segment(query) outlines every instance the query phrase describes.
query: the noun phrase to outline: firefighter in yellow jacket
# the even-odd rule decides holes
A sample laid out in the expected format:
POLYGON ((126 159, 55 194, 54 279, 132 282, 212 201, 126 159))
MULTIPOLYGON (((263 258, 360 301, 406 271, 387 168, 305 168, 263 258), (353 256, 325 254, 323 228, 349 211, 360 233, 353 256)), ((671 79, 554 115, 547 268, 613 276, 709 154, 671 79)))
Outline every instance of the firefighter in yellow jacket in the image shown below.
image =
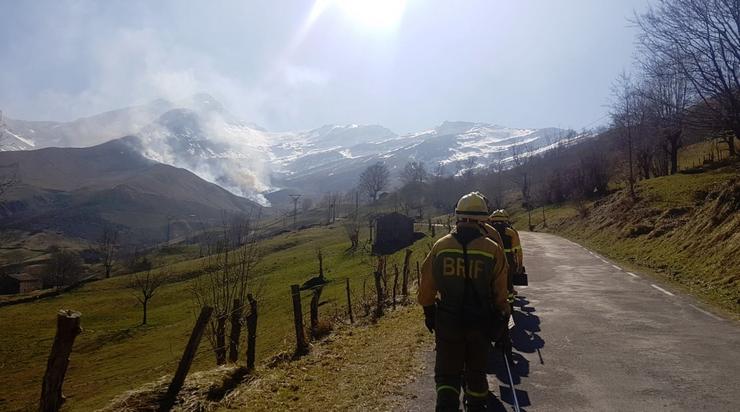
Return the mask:
MULTIPOLYGON (((501 247, 503 248, 503 241, 498 231, 493 228, 487 221, 484 220, 480 222, 481 230, 483 234, 495 242, 501 247)), ((479 192, 472 192, 478 195, 483 198, 487 206, 490 205, 485 195, 479 192)))
POLYGON ((513 277, 515 273, 521 273, 523 269, 523 255, 519 236, 517 231, 511 227, 508 214, 502 209, 493 212, 490 218, 490 223, 500 235, 502 239, 504 249, 509 267, 508 278, 509 302, 513 304, 514 296, 513 277))
POLYGON ((488 387, 485 371, 487 357, 491 339, 498 340, 498 346, 507 351, 511 351, 511 343, 501 331, 510 312, 510 307, 507 302, 507 284, 506 259, 502 248, 480 231, 480 223, 488 218, 488 209, 483 198, 472 193, 462 197, 457 204, 456 213, 457 223, 454 231, 437 241, 423 263, 421 280, 418 295, 418 302, 424 307, 425 323, 429 330, 435 333, 436 348, 435 378, 437 393, 436 411, 458 411, 463 374, 465 382, 464 402, 468 411, 486 411, 488 387))

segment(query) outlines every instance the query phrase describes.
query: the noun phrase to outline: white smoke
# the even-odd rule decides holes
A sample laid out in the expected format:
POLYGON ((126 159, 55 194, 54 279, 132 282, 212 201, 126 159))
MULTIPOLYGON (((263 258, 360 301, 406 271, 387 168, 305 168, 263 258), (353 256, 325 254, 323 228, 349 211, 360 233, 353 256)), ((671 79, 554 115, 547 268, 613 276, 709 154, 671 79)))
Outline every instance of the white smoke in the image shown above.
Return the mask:
POLYGON ((219 185, 235 194, 246 197, 264 205, 268 204, 262 193, 270 190, 270 144, 271 134, 257 129, 235 118, 223 110, 218 103, 209 96, 196 94, 198 101, 176 105, 188 109, 178 109, 165 113, 158 121, 144 128, 138 134, 142 143, 144 155, 153 160, 170 165, 187 169, 206 180, 219 185))

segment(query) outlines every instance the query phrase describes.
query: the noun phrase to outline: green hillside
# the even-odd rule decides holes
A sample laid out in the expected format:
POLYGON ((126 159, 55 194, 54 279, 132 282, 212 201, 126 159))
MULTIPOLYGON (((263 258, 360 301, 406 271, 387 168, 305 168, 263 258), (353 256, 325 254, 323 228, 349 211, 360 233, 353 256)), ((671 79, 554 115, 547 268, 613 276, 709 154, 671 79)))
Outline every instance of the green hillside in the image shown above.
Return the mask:
MULTIPOLYGON (((139 326, 141 311, 131 290, 126 288, 128 276, 121 276, 93 283, 66 295, 33 303, 0 308, 0 320, 3 330, 0 340, 0 385, 3 389, 0 399, 0 410, 21 410, 34 407, 40 388, 40 382, 54 334, 55 314, 59 308, 82 311, 83 332, 76 340, 65 385, 68 410, 88 410, 104 406, 115 396, 172 373, 181 354, 195 319, 195 308, 190 292, 191 278, 199 273, 202 263, 198 260, 187 260, 173 265, 171 270, 183 280, 164 285, 150 303, 149 326, 139 326)), ((289 284, 300 283, 317 274, 316 249, 320 246, 324 255, 327 278, 336 280, 326 287, 321 300, 329 302, 321 307, 322 317, 343 316, 345 309, 344 277, 350 277, 356 314, 362 315, 361 305, 363 280, 370 276, 372 260, 367 253, 348 253, 349 243, 344 228, 339 224, 326 227, 318 227, 280 235, 261 243, 264 257, 251 284, 260 301, 257 349, 258 363, 279 352, 291 349, 294 341, 289 284)), ((215 366, 215 359, 205 338, 194 364, 193 372, 215 366)), ((430 239, 425 237, 413 246, 412 266, 425 252, 430 239)), ((368 298, 374 291, 371 277, 366 285, 368 298)), ((390 259, 389 263, 401 263, 400 253, 390 259)), ((308 310, 308 300, 304 299, 304 311, 308 310)))
MULTIPOLYGON (((695 174, 679 174, 640 181, 636 187, 637 199, 633 200, 625 189, 577 208, 573 203, 545 207, 546 228, 543 224, 542 213, 539 209, 532 214, 536 230, 552 231, 570 238, 623 263, 645 268, 735 315, 740 315, 740 211, 740 164, 736 163, 695 174)), ((523 229, 527 224, 527 215, 520 211, 516 215, 517 225, 523 229)))

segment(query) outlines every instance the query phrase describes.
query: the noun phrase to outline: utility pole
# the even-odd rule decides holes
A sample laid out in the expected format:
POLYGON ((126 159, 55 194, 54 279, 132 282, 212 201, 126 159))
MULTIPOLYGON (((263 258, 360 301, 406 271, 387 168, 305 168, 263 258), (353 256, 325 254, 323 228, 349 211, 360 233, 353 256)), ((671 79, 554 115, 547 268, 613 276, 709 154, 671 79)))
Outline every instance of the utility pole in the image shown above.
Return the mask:
POLYGON ((293 201, 294 205, 293 222, 293 229, 297 228, 296 227, 297 210, 297 206, 298 202, 302 195, 298 194, 292 194, 290 196, 293 201))

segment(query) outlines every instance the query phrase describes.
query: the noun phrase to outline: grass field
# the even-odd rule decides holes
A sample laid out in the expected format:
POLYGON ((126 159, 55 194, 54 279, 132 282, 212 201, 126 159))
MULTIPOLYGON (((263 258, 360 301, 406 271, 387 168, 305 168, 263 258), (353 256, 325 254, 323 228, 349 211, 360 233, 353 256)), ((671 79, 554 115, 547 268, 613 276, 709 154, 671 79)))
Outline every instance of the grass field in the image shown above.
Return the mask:
MULTIPOLYGON (((69 294, 33 303, 0 308, 0 388, 0 410, 30 410, 35 408, 48 352, 54 335, 55 314, 58 309, 73 309, 82 312, 83 333, 76 340, 65 385, 66 410, 88 410, 102 407, 116 395, 173 372, 194 322, 196 309, 190 294, 190 281, 171 283, 162 287, 150 303, 149 326, 140 326, 141 309, 130 290, 126 288, 127 275, 89 284, 69 294)), ((325 258, 326 277, 336 280, 326 287, 322 299, 329 303, 321 307, 322 316, 344 313, 344 278, 350 277, 357 314, 362 293, 362 282, 371 272, 372 260, 367 253, 347 253, 349 243, 343 228, 338 224, 282 234, 259 244, 265 253, 254 280, 260 301, 257 348, 258 362, 285 350, 290 350, 294 341, 289 286, 304 281, 317 273, 316 249, 321 247, 325 258)), ((212 368, 216 363, 205 338, 194 364, 193 371, 212 368)), ((195 259, 173 263, 171 270, 176 274, 198 271, 202 263, 195 259)), ((413 246, 412 264, 423 257, 430 239, 425 237, 413 246)), ((400 264, 402 252, 388 260, 400 264)), ((374 292, 370 280, 367 286, 368 297, 374 292)), ((174 254, 168 260, 175 262, 178 256, 174 254)))

